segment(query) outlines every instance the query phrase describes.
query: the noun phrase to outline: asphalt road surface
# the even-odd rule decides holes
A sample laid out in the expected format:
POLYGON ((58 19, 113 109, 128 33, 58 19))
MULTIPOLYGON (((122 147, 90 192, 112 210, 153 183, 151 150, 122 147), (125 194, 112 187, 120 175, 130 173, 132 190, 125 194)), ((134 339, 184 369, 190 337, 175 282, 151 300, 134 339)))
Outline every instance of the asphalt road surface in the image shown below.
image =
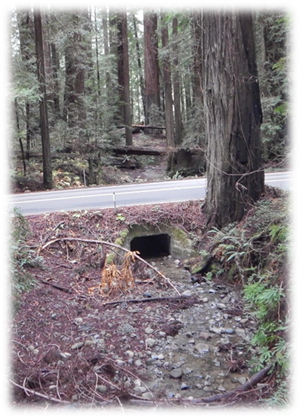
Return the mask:
MULTIPOLYGON (((36 192, 10 195, 9 200, 9 208, 17 207, 23 215, 29 215, 54 212, 83 210, 86 209, 95 209, 152 204, 204 199, 206 192, 206 178, 189 179, 150 183, 137 183, 128 185, 102 186, 72 189, 57 191, 36 192)), ((265 173, 265 183, 271 186, 277 187, 287 190, 291 190, 292 180, 292 172, 265 173)))

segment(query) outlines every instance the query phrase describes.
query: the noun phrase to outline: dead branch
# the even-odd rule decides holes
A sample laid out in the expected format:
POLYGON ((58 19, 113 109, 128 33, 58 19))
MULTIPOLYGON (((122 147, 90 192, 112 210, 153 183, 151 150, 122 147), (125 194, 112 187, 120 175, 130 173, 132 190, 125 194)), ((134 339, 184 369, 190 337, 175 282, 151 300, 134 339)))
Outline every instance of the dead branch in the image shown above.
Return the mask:
POLYGON ((18 384, 11 380, 10 381, 11 383, 17 387, 21 389, 25 392, 27 396, 29 396, 28 394, 36 395, 37 396, 50 401, 63 404, 70 404, 70 402, 61 400, 62 399, 55 398, 30 389, 18 384))
MULTIPOLYGON (((39 256, 40 252, 56 242, 61 241, 72 241, 92 243, 96 244, 105 245, 114 248, 116 248, 127 253, 131 253, 131 251, 127 249, 116 244, 100 240, 82 238, 66 237, 62 237, 60 238, 56 238, 46 243, 39 247, 38 252, 39 256)), ((173 285, 169 279, 165 276, 156 268, 142 258, 136 254, 135 253, 135 257, 144 264, 151 269, 158 275, 164 279, 176 292, 179 296, 181 294, 180 293, 177 288, 173 285)))
POLYGON ((68 293, 72 293, 72 291, 70 289, 62 287, 58 285, 56 285, 50 282, 40 279, 39 280, 44 284, 49 285, 58 290, 68 293))
MULTIPOLYGON (((216 402, 220 402, 230 397, 235 396, 241 394, 250 390, 262 380, 267 376, 273 365, 269 365, 260 371, 255 374, 244 384, 231 391, 221 394, 214 395, 204 398, 189 400, 186 402, 189 404, 204 404, 216 402)), ((131 403, 146 405, 162 403, 166 402, 163 400, 151 400, 145 399, 141 401, 134 399, 127 400, 131 403)), ((180 399, 175 399, 171 401, 174 404, 185 402, 184 400, 180 399)))
POLYGON ((191 298, 191 296, 179 295, 181 296, 169 297, 158 297, 150 298, 138 299, 120 300, 107 302, 102 304, 102 306, 109 306, 125 303, 135 303, 152 302, 169 301, 176 302, 180 302, 187 299, 191 298))

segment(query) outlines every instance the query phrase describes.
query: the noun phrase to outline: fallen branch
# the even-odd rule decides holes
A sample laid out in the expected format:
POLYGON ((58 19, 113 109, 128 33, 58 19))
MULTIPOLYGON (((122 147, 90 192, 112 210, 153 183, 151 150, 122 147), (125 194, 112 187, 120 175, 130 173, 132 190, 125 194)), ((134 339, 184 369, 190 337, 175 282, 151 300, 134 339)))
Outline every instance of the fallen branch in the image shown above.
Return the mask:
POLYGON ((72 293, 72 291, 70 289, 62 287, 58 285, 56 285, 50 282, 44 281, 46 280, 38 279, 44 284, 49 285, 58 290, 68 293, 72 293))
POLYGON ((63 404, 70 404, 70 402, 66 401, 64 401, 60 399, 45 395, 41 393, 30 389, 18 384, 11 380, 10 381, 11 383, 17 387, 23 390, 26 394, 28 397, 28 393, 29 393, 50 401, 63 404))
MULTIPOLYGON (((56 242, 63 241, 73 241, 90 243, 110 246, 110 247, 119 249, 120 250, 129 253, 131 253, 131 251, 120 246, 119 245, 100 240, 89 239, 81 238, 67 237, 64 237, 60 238, 56 238, 46 243, 39 247, 38 251, 38 255, 40 252, 56 242)), ((158 269, 154 267, 142 258, 136 254, 135 253, 135 257, 139 260, 161 277, 175 290, 178 295, 180 295, 180 293, 177 288, 173 285, 169 279, 161 273, 158 269)))
MULTIPOLYGON (((173 399, 167 403, 178 404, 183 403, 188 403, 189 405, 194 404, 204 404, 222 401, 232 396, 238 395, 250 390, 262 380, 264 379, 271 369, 273 365, 269 365, 260 371, 255 374, 244 384, 240 386, 235 389, 230 391, 223 394, 214 395, 204 398, 189 400, 177 399, 173 399)), ((142 401, 134 399, 127 400, 131 403, 144 405, 157 404, 161 404, 166 402, 163 400, 142 400, 142 401)))
POLYGON ((125 303, 135 303, 152 302, 169 301, 176 302, 180 302, 187 299, 191 298, 191 296, 179 295, 181 296, 177 296, 171 297, 173 296, 167 297, 158 297, 150 298, 138 299, 120 300, 107 302, 102 304, 102 306, 115 305, 125 303))

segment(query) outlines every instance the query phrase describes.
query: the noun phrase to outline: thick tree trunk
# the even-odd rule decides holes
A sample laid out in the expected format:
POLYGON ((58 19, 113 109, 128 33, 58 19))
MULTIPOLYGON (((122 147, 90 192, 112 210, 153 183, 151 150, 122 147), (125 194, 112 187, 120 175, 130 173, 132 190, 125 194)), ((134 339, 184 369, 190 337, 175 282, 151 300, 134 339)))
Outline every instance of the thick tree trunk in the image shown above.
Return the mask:
POLYGON ((160 108, 160 101, 159 78, 158 56, 157 27, 157 14, 145 12, 144 15, 144 37, 145 81, 145 102, 146 108, 145 125, 157 123, 157 112, 160 108))
POLYGON ((48 118, 46 88, 45 69, 44 65, 43 42, 42 30, 41 15, 40 11, 35 11, 34 14, 35 42, 36 47, 37 63, 37 73, 40 90, 41 94, 40 105, 40 115, 41 133, 42 141, 43 163, 43 182, 46 188, 52 188, 52 176, 51 159, 50 140, 49 133, 48 118))
MULTIPOLYGON (((173 42, 173 52, 174 56, 173 61, 173 81, 174 103, 175 125, 175 145, 177 146, 182 143, 183 135, 183 128, 181 106, 181 94, 180 87, 179 70, 178 51, 178 47, 177 42, 173 42)), ((178 20, 175 16, 172 22, 172 27, 173 37, 177 38, 176 37, 178 33, 178 20)))
POLYGON ((207 158, 207 196, 204 208, 209 216, 209 221, 221 227, 231 222, 238 221, 243 217, 247 204, 256 201, 262 194, 264 187, 264 174, 261 168, 261 150, 260 127, 262 116, 256 64, 253 32, 252 17, 246 14, 233 14, 222 12, 204 14, 204 26, 203 65, 205 69, 203 73, 204 81, 204 102, 206 114, 207 158))
MULTIPOLYGON (((164 89, 165 95, 164 93, 165 105, 165 116, 166 138, 166 142, 167 146, 171 147, 175 147, 174 134, 174 128, 173 105, 172 91, 171 72, 171 66, 169 54, 164 52, 164 57, 162 61, 162 68, 164 84, 164 89)), ((167 24, 162 23, 162 28, 161 32, 162 40, 162 45, 165 49, 168 45, 168 28, 167 24)))

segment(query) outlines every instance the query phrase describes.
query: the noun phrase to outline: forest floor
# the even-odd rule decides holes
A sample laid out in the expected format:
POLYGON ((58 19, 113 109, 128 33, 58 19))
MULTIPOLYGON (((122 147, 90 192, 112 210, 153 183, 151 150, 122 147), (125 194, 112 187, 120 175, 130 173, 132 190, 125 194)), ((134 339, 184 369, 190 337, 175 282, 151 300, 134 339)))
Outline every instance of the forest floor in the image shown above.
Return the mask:
MULTIPOLYGON (((99 185, 112 184, 122 184, 138 182, 143 182, 162 181, 170 179, 167 172, 167 155, 157 156, 128 156, 129 160, 133 161, 132 168, 118 168, 111 162, 110 156, 102 156, 103 169, 100 176, 99 185)), ((5 170, 4 174, 3 189, 5 194, 40 191, 44 189, 43 183, 42 164, 41 159, 31 158, 26 164, 26 176, 19 174, 23 172, 23 164, 20 158, 12 160, 13 170, 5 170)), ((52 160, 54 189, 62 189, 78 187, 84 187, 83 169, 88 174, 87 157, 83 159, 82 154, 76 158, 67 154, 62 154, 62 156, 52 160)), ((293 152, 285 158, 278 158, 269 163, 265 164, 266 171, 279 171, 297 170, 297 165, 296 158, 293 152)), ((151 140, 143 133, 133 134, 133 145, 141 147, 161 148, 165 146, 165 136, 160 136, 152 137, 151 140)), ((127 157, 123 156, 125 161, 127 157)), ((180 178, 178 175, 174 178, 180 178)))

